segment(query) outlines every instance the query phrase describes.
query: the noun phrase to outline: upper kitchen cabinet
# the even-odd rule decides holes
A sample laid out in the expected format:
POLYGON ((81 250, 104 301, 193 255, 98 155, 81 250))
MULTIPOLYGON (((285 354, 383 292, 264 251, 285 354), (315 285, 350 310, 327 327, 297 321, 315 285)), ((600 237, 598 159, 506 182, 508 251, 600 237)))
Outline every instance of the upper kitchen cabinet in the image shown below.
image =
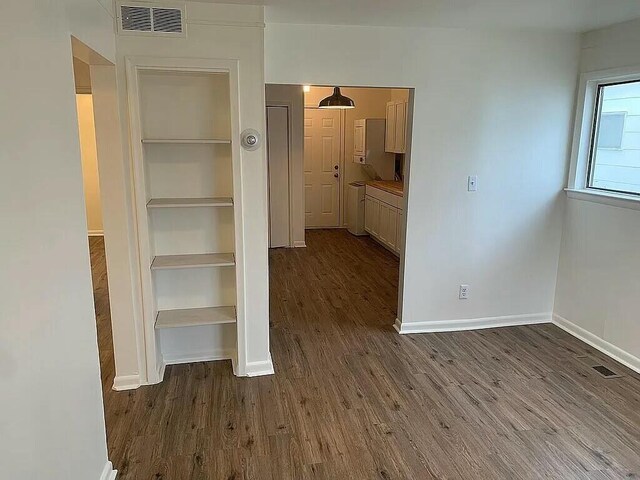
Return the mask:
POLYGON ((368 118, 354 121, 354 141, 353 152, 354 150, 353 162, 372 167, 375 172, 376 178, 388 180, 393 180, 395 172, 394 157, 385 152, 384 139, 386 120, 381 118, 379 119, 368 118))
POLYGON ((406 140, 408 100, 394 100, 387 103, 386 110, 385 151, 392 153, 400 153, 404 154, 406 150, 406 140))

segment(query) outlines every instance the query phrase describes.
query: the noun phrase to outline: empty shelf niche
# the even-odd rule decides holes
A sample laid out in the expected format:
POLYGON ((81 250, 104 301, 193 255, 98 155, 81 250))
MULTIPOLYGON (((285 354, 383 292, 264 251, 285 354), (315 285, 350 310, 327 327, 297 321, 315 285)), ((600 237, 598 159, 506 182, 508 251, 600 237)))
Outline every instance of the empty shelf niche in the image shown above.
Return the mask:
POLYGON ((151 270, 170 269, 199 268, 212 267, 235 266, 235 258, 233 253, 214 253, 212 254, 197 254, 175 255, 164 255, 155 257, 151 265, 151 270))
POLYGON ((234 306, 221 306, 219 307, 211 307, 169 310, 159 311, 158 313, 155 327, 158 329, 186 327, 208 325, 236 324, 236 310, 234 306))

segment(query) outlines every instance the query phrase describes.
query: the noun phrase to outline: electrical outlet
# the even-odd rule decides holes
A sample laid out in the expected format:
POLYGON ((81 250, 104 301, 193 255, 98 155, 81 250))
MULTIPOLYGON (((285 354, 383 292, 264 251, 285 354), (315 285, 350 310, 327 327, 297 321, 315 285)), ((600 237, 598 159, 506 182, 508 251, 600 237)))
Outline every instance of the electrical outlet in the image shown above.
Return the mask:
POLYGON ((468 191, 470 192, 474 192, 478 190, 478 177, 475 175, 468 177, 468 191))
POLYGON ((459 299, 463 300, 469 298, 469 285, 460 285, 459 288, 459 299))

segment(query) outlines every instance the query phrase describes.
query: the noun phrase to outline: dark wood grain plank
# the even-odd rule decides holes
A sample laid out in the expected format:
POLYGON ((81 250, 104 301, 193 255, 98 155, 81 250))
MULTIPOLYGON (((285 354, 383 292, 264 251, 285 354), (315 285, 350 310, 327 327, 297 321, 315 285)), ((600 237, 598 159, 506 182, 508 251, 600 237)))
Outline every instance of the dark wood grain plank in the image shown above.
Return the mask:
POLYGON ((422 335, 398 336, 391 327, 396 316, 398 259, 368 238, 356 238, 341 230, 307 231, 307 249, 278 249, 270 252, 270 334, 276 376, 246 379, 234 377, 228 362, 200 363, 168 367, 164 383, 130 392, 112 392, 114 371, 104 247, 101 238, 90 238, 96 311, 110 457, 122 480, 206 480, 445 479, 593 479, 636 478, 640 473, 640 377, 552 325, 422 335), (606 380, 589 368, 600 361, 624 376, 606 380))

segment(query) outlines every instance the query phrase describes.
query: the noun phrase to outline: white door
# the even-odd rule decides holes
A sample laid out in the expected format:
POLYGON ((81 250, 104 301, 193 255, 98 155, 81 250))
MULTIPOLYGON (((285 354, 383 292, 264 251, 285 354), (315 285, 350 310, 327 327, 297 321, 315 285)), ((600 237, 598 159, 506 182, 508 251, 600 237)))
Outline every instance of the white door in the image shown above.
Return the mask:
POLYGON ((269 246, 273 248, 290 246, 289 181, 289 143, 288 120, 288 107, 267 107, 267 143, 269 186, 269 246))
POLYGON ((305 204, 305 228, 339 227, 340 197, 339 193, 340 185, 340 170, 341 121, 340 110, 320 109, 305 109, 304 148, 305 204))

